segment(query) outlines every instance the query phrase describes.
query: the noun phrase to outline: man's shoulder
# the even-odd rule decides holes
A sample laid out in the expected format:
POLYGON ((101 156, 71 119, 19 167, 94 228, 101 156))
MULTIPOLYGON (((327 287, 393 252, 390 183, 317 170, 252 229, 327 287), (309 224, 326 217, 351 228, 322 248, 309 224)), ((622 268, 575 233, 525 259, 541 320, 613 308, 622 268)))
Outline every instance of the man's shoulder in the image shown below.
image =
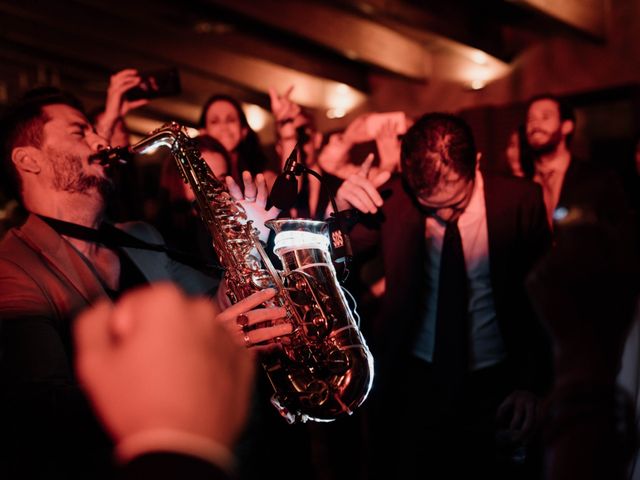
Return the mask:
POLYGON ((35 261, 39 261, 34 251, 26 244, 22 241, 16 233, 20 229, 11 228, 0 241, 0 269, 5 275, 9 271, 19 272, 20 271, 26 272, 33 269, 29 265, 35 261))
POLYGON ((43 261, 37 253, 19 237, 20 229, 14 227, 6 233, 0 242, 0 316, 23 315, 27 312, 34 314, 40 314, 49 312, 49 305, 45 299, 39 277, 43 271, 44 267, 43 261))
POLYGON ((0 241, 0 259, 8 261, 12 263, 20 262, 25 256, 31 258, 34 254, 32 248, 23 240, 24 234, 22 231, 21 227, 14 227, 7 231, 0 241))

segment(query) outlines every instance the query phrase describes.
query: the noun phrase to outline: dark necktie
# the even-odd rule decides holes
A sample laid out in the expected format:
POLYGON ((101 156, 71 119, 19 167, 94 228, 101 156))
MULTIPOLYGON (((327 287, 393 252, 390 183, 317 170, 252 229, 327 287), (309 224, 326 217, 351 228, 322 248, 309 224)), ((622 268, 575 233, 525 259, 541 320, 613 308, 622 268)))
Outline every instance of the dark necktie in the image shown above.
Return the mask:
POLYGON ((458 398, 464 394, 466 382, 469 371, 469 342, 468 281, 460 233, 456 222, 447 223, 443 243, 439 277, 437 317, 435 335, 435 343, 433 365, 436 378, 445 391, 454 398, 458 398))

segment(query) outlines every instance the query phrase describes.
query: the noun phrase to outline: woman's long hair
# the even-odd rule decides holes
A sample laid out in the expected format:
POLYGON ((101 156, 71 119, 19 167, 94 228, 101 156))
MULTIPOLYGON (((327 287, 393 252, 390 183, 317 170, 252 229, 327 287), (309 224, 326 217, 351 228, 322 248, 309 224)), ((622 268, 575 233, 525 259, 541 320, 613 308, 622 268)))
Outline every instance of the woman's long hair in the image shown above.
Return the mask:
MULTIPOLYGON (((242 128, 246 129, 246 134, 244 138, 240 140, 236 150, 238 162, 237 167, 238 174, 247 169, 254 176, 258 173, 264 172, 267 168, 268 162, 268 158, 265 154, 255 131, 250 127, 245 114, 238 100, 226 94, 214 94, 205 102, 199 119, 198 126, 203 129, 206 127, 206 121, 207 113, 211 105, 218 101, 225 101, 232 105, 236 111, 242 128)), ((242 179, 236 178, 237 183, 242 179)))

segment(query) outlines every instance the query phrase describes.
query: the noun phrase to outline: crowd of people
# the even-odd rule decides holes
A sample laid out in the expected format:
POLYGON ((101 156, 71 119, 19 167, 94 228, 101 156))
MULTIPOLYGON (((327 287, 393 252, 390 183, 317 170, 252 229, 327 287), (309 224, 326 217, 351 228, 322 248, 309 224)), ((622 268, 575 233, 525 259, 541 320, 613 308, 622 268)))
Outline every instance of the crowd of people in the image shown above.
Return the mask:
POLYGON ((144 223, 134 190, 113 196, 114 189, 127 189, 126 176, 99 162, 96 154, 107 147, 129 145, 124 116, 150 100, 127 101, 125 93, 142 81, 136 70, 127 69, 112 75, 104 109, 90 117, 74 96, 51 87, 29 91, 3 114, 1 127, 3 192, 22 204, 26 219, 3 235, 0 245, 0 472, 1 478, 282 478, 337 479, 486 477, 500 479, 637 478, 636 413, 638 398, 638 207, 615 171, 572 155, 571 142, 577 124, 572 108, 560 98, 545 94, 529 99, 521 127, 514 130, 506 156, 513 175, 500 175, 484 170, 472 129, 459 114, 432 111, 412 120, 402 113, 374 124, 369 113, 358 116, 343 131, 321 134, 311 113, 291 99, 292 88, 269 91, 277 139, 272 157, 250 126, 238 99, 216 93, 203 105, 196 142, 204 161, 258 228, 265 246, 273 239, 263 222, 275 217, 326 219, 349 209, 348 228, 353 257, 348 285, 362 313, 361 328, 375 358, 375 378, 368 400, 352 415, 327 424, 287 424, 270 404, 271 386, 259 370, 261 355, 293 332, 286 310, 269 302, 277 292, 268 288, 231 303, 209 232, 194 205, 194 192, 186 186, 170 158, 162 164, 157 213, 144 223), (310 173, 298 176, 296 202, 282 211, 270 205, 269 192, 296 146, 299 162, 324 181, 320 184, 310 173))

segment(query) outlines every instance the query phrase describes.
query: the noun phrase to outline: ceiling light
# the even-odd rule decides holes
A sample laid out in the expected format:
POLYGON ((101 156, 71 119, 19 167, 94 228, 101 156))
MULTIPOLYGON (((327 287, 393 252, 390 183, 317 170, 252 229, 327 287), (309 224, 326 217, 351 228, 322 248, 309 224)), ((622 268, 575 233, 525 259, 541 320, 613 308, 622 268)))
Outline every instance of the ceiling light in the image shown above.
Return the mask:
POLYGON ((488 61, 488 55, 484 52, 480 50, 473 50, 471 53, 471 60, 476 63, 480 65, 485 65, 488 61))
POLYGON ((247 118, 248 123, 253 130, 257 132, 261 130, 265 127, 269 115, 264 109, 257 105, 253 104, 249 104, 245 103, 243 106, 243 110, 247 118))
POLYGON ((483 89, 486 85, 487 83, 485 80, 481 79, 474 79, 470 81, 469 86, 472 90, 479 90, 483 89))
POLYGON ((357 91, 346 84, 342 83, 338 83, 333 85, 325 91, 325 101, 328 108, 326 114, 328 118, 342 118, 351 110, 357 106, 361 101, 362 95, 357 91))

